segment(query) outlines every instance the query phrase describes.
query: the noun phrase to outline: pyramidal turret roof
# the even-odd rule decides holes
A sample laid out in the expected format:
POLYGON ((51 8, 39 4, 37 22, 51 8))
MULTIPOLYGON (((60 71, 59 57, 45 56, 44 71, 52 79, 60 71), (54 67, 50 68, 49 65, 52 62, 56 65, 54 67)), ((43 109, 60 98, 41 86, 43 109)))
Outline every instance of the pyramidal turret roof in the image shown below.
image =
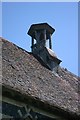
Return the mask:
POLYGON ((8 89, 13 91, 17 93, 19 93, 19 95, 21 95, 25 96, 25 98, 29 97, 35 101, 39 102, 39 104, 42 103, 44 104, 44 109, 46 105, 47 106, 50 107, 50 108, 53 112, 55 107, 56 111, 57 110, 63 111, 68 114, 72 114, 74 116, 78 116, 80 115, 79 106, 79 97, 80 99, 79 91, 78 86, 79 88, 80 79, 75 75, 67 70, 63 68, 59 67, 57 72, 51 71, 44 67, 33 55, 25 50, 6 40, 2 38, 0 38, 0 43, 2 43, 2 80, 0 83, 3 87, 3 94, 5 94, 6 90, 4 89, 8 89))

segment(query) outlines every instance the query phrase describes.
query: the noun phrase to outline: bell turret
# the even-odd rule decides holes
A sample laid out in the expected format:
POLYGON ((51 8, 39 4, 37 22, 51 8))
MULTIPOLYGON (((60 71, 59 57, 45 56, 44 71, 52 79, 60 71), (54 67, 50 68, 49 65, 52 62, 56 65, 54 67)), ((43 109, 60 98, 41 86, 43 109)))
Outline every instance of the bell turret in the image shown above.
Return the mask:
POLYGON ((52 44, 51 37, 55 30, 55 29, 50 26, 49 24, 45 23, 41 23, 39 24, 35 24, 31 25, 31 26, 28 32, 28 35, 30 35, 32 39, 32 46, 31 44, 32 53, 40 58, 46 65, 50 70, 52 70, 57 66, 60 64, 61 60, 60 61, 52 50, 52 44), (49 42, 49 48, 46 47, 47 40, 48 42, 49 40, 48 44, 49 42))

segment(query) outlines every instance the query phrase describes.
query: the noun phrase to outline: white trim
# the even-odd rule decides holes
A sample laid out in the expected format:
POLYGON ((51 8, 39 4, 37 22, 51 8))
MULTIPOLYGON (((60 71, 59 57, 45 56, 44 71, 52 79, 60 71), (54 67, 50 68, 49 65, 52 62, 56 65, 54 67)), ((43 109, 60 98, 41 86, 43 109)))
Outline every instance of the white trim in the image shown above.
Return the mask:
POLYGON ((2 114, 0 112, 0 120, 2 119, 2 114))
POLYGON ((12 104, 20 107, 25 106, 25 104, 21 102, 19 102, 15 100, 5 97, 4 97, 1 99, 5 102, 10 103, 12 104))
MULTIPOLYGON (((29 105, 30 109, 34 110, 33 111, 46 116, 48 117, 55 118, 59 120, 65 120, 61 118, 50 113, 46 112, 43 110, 41 110, 37 108, 30 105, 29 105)), ((25 104, 21 102, 19 102, 15 100, 9 99, 11 98, 3 97, 3 101, 8 103, 12 103, 11 104, 21 107, 19 106, 23 107, 22 106, 24 107, 29 104, 26 104, 25 104)), ((25 102, 27 103, 27 101, 25 102)))

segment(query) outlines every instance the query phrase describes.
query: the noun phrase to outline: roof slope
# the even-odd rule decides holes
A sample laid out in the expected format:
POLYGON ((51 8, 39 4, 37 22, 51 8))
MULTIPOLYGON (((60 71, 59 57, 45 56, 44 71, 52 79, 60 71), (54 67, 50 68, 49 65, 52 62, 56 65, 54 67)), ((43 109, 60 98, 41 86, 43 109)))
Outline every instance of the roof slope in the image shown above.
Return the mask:
MULTIPOLYGON (((73 113, 80 114, 79 111, 79 104, 78 85, 78 81, 80 81, 75 75, 64 69, 60 67, 59 66, 58 73, 55 73, 47 69, 41 65, 35 57, 31 54, 20 48, 12 43, 7 41, 7 40, 2 39, 2 77, 2 83, 4 86, 8 86, 11 88, 12 88, 17 91, 17 89, 20 93, 24 93, 26 96, 29 95, 33 97, 33 98, 37 98, 45 103, 46 102, 51 105, 54 106, 56 106, 66 111, 69 111, 73 113)), ((1 38, 0 40, 1 42, 1 38)))

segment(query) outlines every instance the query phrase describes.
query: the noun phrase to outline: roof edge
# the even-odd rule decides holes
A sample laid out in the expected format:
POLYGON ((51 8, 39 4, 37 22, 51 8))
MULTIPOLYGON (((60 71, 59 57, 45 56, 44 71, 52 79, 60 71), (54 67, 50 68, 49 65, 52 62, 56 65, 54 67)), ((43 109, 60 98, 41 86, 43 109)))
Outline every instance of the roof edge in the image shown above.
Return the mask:
MULTIPOLYGON (((75 120, 78 119, 76 120, 80 119, 80 113, 75 113, 70 111, 66 109, 66 110, 60 108, 60 107, 53 105, 52 105, 45 101, 40 100, 40 99, 33 96, 30 96, 28 93, 27 95, 23 93, 19 93, 21 92, 19 90, 15 90, 11 87, 7 85, 2 85, 2 94, 3 96, 11 98, 21 102, 24 102, 26 104, 28 103, 29 104, 33 106, 33 105, 37 108, 43 109, 45 111, 46 109, 46 112, 51 112, 52 115, 53 113, 56 117, 57 115, 61 118, 64 119, 65 117, 65 120, 75 120), (16 97, 17 96, 19 97, 16 97), (27 100, 27 103, 26 102, 27 100)), ((0 85, 1 87, 1 83, 0 85)))

